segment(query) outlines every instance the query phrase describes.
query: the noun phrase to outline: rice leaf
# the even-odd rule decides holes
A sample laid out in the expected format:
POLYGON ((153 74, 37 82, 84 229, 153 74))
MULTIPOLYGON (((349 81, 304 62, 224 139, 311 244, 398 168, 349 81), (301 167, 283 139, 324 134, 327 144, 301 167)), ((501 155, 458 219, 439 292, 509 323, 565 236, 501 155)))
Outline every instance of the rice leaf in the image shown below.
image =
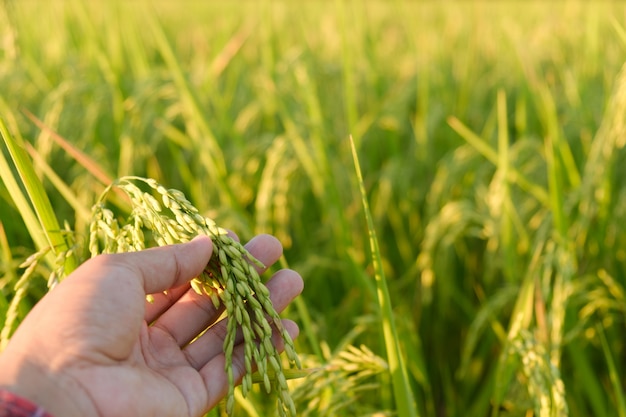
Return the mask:
POLYGON ((402 353, 400 348, 401 342, 396 330, 395 320, 382 262, 379 245, 370 210, 359 162, 355 144, 351 135, 350 140, 356 175, 362 199, 362 204, 366 219, 373 264, 377 289, 378 303, 380 308, 382 329, 392 382, 392 386, 398 415, 405 417, 416 417, 418 414, 402 353))
MULTIPOLYGON (((48 247, 52 248, 55 255, 68 251, 69 247, 57 220, 50 202, 42 184, 35 172, 34 168, 23 147, 10 134, 4 123, 0 118, 0 133, 11 156, 21 182, 31 203, 39 223, 39 228, 32 223, 32 217, 27 217, 31 223, 29 229, 33 238, 41 250, 46 247, 39 236, 42 232, 45 237, 48 247)), ((77 264, 76 258, 72 255, 66 258, 64 265, 65 273, 68 274, 76 268, 77 264)), ((16 194, 20 200, 18 207, 22 215, 31 216, 27 206, 21 207, 25 202, 20 196, 26 197, 20 191, 16 194)), ((2 170, 2 176, 10 181, 12 176, 8 166, 4 166, 2 170)))
POLYGON ((600 324, 596 324, 596 329, 602 346, 602 350, 604 355, 609 372, 610 381, 616 401, 616 408, 619 417, 626 417, 626 399, 624 395, 624 391, 622 386, 622 382, 620 377, 608 342, 605 334, 600 324))

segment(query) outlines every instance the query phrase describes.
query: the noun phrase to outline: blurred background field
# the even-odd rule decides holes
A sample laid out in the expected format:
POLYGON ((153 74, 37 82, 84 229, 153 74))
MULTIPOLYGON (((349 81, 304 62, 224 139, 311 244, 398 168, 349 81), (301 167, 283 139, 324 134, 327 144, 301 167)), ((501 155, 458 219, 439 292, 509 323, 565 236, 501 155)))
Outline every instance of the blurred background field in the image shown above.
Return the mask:
MULTIPOLYGON (((623 384, 626 373, 626 153, 626 73, 621 73, 626 57, 626 6, 610 2, 490 2, 342 1, 150 2, 4 1, 0 5, 0 116, 13 136, 25 142, 59 220, 75 232, 76 251, 83 260, 91 206, 107 184, 92 174, 98 168, 109 180, 124 175, 148 176, 183 192, 202 211, 246 240, 256 233, 273 233, 285 244, 285 260, 305 278, 305 293, 286 314, 301 325, 297 348, 312 367, 333 364, 315 378, 292 381, 301 414, 315 416, 397 415, 388 373, 366 226, 348 140, 353 135, 360 159, 412 391, 420 416, 626 416, 623 384), (90 159, 77 161, 77 149, 90 159)), ((3 341, 44 292, 51 265, 38 267, 19 303, 14 302, 20 262, 38 249, 4 183, 0 183, 0 321, 3 341)), ((238 415, 270 415, 271 402, 256 391, 248 400, 238 399, 238 415)))

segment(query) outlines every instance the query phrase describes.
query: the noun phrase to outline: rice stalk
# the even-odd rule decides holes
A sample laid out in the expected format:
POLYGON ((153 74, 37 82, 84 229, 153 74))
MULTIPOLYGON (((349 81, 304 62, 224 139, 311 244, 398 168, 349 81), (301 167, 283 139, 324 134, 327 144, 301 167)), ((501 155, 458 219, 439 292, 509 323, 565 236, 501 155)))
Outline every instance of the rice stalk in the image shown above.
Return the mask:
MULTIPOLYGON (((41 226, 33 209, 28 201, 28 197, 21 187, 19 177, 15 175, 9 162, 5 157, 3 152, 0 152, 0 176, 11 197, 19 211, 21 217, 36 247, 40 249, 49 247, 46 237, 41 232, 41 226)), ((0 134, 5 141, 10 137, 8 130, 0 118, 0 134)))
MULTIPOLYGON (((36 174, 33 166, 22 144, 10 134, 4 123, 0 118, 0 133, 12 159, 14 165, 18 173, 20 182, 26 191, 30 205, 19 188, 13 198, 19 198, 18 203, 26 203, 24 207, 18 205, 25 218, 32 221, 32 212, 37 215, 38 227, 34 224, 29 225, 29 230, 33 239, 40 244, 40 250, 50 246, 54 255, 71 254, 63 257, 64 261, 63 270, 60 278, 72 272, 77 267, 77 258, 70 252, 71 246, 67 239, 68 235, 61 230, 50 201, 45 191, 41 181, 36 174), (42 245, 41 234, 45 237, 48 245, 42 245), (28 209, 32 206, 32 211, 28 209)), ((7 164, 3 160, 0 174, 5 181, 15 184, 16 180, 7 164)))
MULTIPOLYGON (((302 298, 298 297, 293 302, 294 305, 299 317, 299 321, 301 326, 301 330, 303 334, 309 342, 309 346, 313 353, 321 360, 323 357, 320 347, 320 341, 314 329, 314 321, 306 304, 302 298)), ((283 253, 279 261, 282 269, 289 269, 289 266, 283 253)))
POLYGON ((255 210, 256 216, 255 221, 257 230, 268 230, 281 241, 286 248, 292 245, 291 236, 289 232, 289 194, 291 185, 289 179, 297 169, 297 165, 288 152, 288 140, 284 137, 277 137, 267 152, 267 161, 261 174, 255 200, 255 210))
POLYGON ((227 333, 223 344, 226 360, 225 371, 228 375, 229 387, 226 404, 227 414, 232 414, 235 400, 234 391, 235 384, 232 363, 236 332, 240 327, 243 334, 246 372, 242 384, 244 398, 252 387, 252 365, 256 364, 265 389, 268 393, 272 390, 278 391, 278 411, 280 416, 295 416, 296 410, 287 385, 287 380, 279 354, 272 342, 272 327, 277 329, 283 339, 286 353, 291 363, 300 368, 300 363, 291 338, 284 327, 270 300, 269 291, 262 282, 254 266, 263 267, 241 244, 230 237, 225 229, 218 227, 214 221, 201 215, 180 190, 163 188, 156 180, 132 176, 127 176, 117 180, 106 189, 94 206, 90 231, 89 248, 92 257, 100 253, 138 251, 148 246, 150 238, 160 246, 190 241, 194 237, 201 234, 211 237, 214 247, 213 255, 202 274, 190 282, 196 292, 209 296, 216 308, 224 307, 228 316, 227 333), (106 207, 106 199, 114 187, 126 192, 131 201, 132 210, 126 219, 119 219, 112 210, 106 207))
MULTIPOLYGON (((12 267, 14 260, 12 252, 7 237, 6 231, 3 222, 0 220, 0 273, 2 274, 0 278, 0 297, 4 289, 7 286, 17 279, 17 275, 12 267)), ((0 322, 4 322, 2 315, 4 311, 2 307, 2 301, 0 298, 0 322)))
POLYGON ((499 90, 497 97, 498 131, 497 172, 496 177, 498 180, 493 200, 492 209, 499 218, 500 242, 504 258, 505 272, 510 279, 515 276, 514 271, 518 269, 518 260, 516 254, 516 246, 514 242, 515 237, 513 227, 513 219, 514 207, 511 201, 511 195, 510 184, 508 181, 508 173, 511 165, 510 154, 510 140, 508 132, 508 125, 506 99, 506 94, 503 90, 499 90))
POLYGON ((417 416, 418 414, 402 353, 400 349, 400 340, 396 329, 395 320, 392 308, 391 300, 382 264, 382 259, 368 202, 355 144, 350 136, 353 160, 358 183, 361 194, 362 204, 367 223, 377 290, 378 302, 381 312, 381 321, 383 334, 391 376, 394 397, 399 415, 407 417, 417 416))

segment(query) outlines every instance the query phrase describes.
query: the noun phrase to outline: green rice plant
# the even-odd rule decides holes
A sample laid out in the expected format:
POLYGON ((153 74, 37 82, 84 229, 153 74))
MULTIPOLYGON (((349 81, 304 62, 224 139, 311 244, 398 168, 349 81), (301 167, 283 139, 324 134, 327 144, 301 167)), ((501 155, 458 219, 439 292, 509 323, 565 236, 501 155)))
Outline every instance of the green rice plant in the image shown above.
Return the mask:
MULTIPOLYGON (((547 241, 536 246, 532 262, 518 296, 512 315, 504 350, 500 356, 496 378, 495 398, 496 404, 519 403, 519 394, 531 400, 529 406, 538 416, 555 416, 568 415, 568 409, 565 399, 565 387, 560 374, 560 358, 563 334, 558 321, 560 311, 563 307, 557 308, 548 304, 546 299, 552 291, 553 300, 558 298, 558 287, 559 283, 561 248, 553 242, 547 241), (519 383, 525 388, 515 390, 519 383), (554 316, 554 322, 546 322, 554 316), (555 335, 555 327, 560 331, 555 335), (552 284, 553 275, 557 276, 552 284)), ((497 415, 497 407, 492 414, 497 415)))
POLYGON ((616 401, 618 416, 622 417, 626 416, 626 401, 623 390, 615 363, 611 353, 607 339, 602 329, 598 324, 597 329, 609 372, 610 379, 616 401))
MULTIPOLYGON (((0 114, 19 143, 28 142, 35 173, 44 186, 61 227, 67 219, 79 244, 87 241, 88 225, 82 218, 108 181, 95 179, 90 163, 112 178, 133 174, 156 179, 184 192, 201 213, 245 235, 265 231, 279 236, 292 267, 302 273, 307 289, 291 311, 304 330, 296 345, 300 353, 313 353, 319 364, 343 348, 342 338, 357 322, 369 325, 352 343, 383 352, 385 339, 375 313, 381 311, 369 263, 370 245, 361 220, 362 200, 354 184, 350 146, 341 140, 350 131, 355 137, 389 293, 409 379, 421 415, 436 416, 526 415, 540 413, 529 393, 531 371, 553 365, 534 386, 547 390, 562 378, 569 416, 617 416, 621 412, 615 380, 626 366, 623 341, 626 235, 623 73, 619 72, 626 58, 622 4, 571 2, 338 2, 334 3, 263 1, 240 6, 213 2, 90 2, 63 0, 52 3, 0 2, 0 114), (23 118, 22 107, 31 111, 47 128, 23 118), (523 363, 535 349, 542 360, 523 363), (75 157, 77 149, 92 162, 75 157), (72 148, 62 146, 53 131, 72 148), (598 324, 607 342, 601 343, 598 324)), ((13 288, 22 272, 15 269, 28 255, 48 246, 7 151, 4 158, 14 177, 0 183, 0 211, 10 255, 3 257, 0 321, 14 296, 13 288), (11 221, 24 212, 24 223, 11 221)), ((21 318, 40 296, 56 259, 50 250, 34 272, 17 314, 21 318)), ((359 397, 364 413, 380 410, 393 413, 393 392, 383 388, 382 394, 359 397)), ((263 394, 236 398, 236 403, 250 415, 267 415, 263 394)), ((110 192, 107 205, 116 215, 128 211, 128 202, 110 192)), ((381 387, 389 387, 389 373, 380 373, 381 387)), ((554 398, 548 390, 540 398, 554 398)))
POLYGON ((400 339, 396 330, 395 319, 384 271, 382 266, 379 245, 370 211, 357 153, 354 142, 350 136, 352 152, 356 175, 361 193, 362 202, 367 224, 370 246, 374 268, 377 291, 377 298, 380 309, 382 330, 392 382, 395 404, 399 414, 403 416, 410 417, 418 415, 404 360, 404 356, 401 351, 400 339))
POLYGON ((509 346, 511 352, 507 354, 517 359, 524 378, 523 383, 528 391, 528 398, 532 401, 535 414, 540 417, 555 417, 568 415, 568 409, 565 399, 565 388, 558 367, 552 364, 550 355, 531 333, 521 330, 509 346))
POLYGON ((12 159, 14 170, 5 158, 4 153, 0 154, 0 177, 10 193, 11 198, 15 202, 37 248, 36 253, 28 257, 19 267, 25 269, 20 278, 13 283, 14 294, 4 313, 5 319, 0 335, 0 351, 6 345, 14 329, 19 322, 19 316, 18 312, 28 294, 31 277, 40 263, 45 264, 49 271, 47 279, 47 287, 51 288, 76 268, 77 260, 73 235, 66 223, 64 229, 60 228, 54 211, 41 182, 35 172, 33 165, 26 152, 24 144, 10 134, 4 122, 0 117, 0 135, 12 159))
MULTIPOLYGON (((31 236, 37 246, 38 250, 45 250, 49 248, 54 248, 54 252, 67 250, 67 244, 61 233, 59 225, 47 196, 39 179, 35 174, 34 169, 24 150, 16 140, 11 136, 4 121, 0 118, 0 135, 11 156, 19 175, 15 175, 8 161, 4 158, 4 154, 0 155, 0 175, 11 196, 20 210, 20 215, 24 220, 31 236), (22 186, 26 191, 22 191, 22 186)), ((72 264, 68 264, 68 270, 72 268, 72 264)))
POLYGON ((236 209, 237 201, 232 194, 232 189, 225 184, 226 168, 222 151, 210 126, 205 119, 193 90, 189 85, 177 60, 173 49, 155 15, 149 14, 148 19, 148 26, 153 33, 158 49, 169 69, 177 89, 182 107, 182 114, 188 126, 188 131, 195 131, 199 133, 188 137, 195 142, 196 147, 200 152, 200 159, 202 164, 206 169, 215 187, 220 191, 219 195, 223 196, 225 205, 236 209))
POLYGON ((243 333, 244 339, 246 372, 242 384, 244 398, 252 386, 252 365, 256 365, 266 391, 278 390, 279 415, 296 415, 295 405, 290 395, 280 356, 271 339, 273 326, 280 332, 289 360, 299 368, 300 363, 292 342, 269 298, 269 292, 260 279, 255 267, 264 267, 241 244, 229 236, 226 230, 218 227, 213 220, 200 215, 198 211, 179 190, 165 188, 154 180, 137 177, 122 177, 106 188, 94 206, 90 230, 89 249, 92 257, 102 253, 116 253, 142 250, 153 241, 159 246, 190 241, 195 236, 202 234, 210 236, 214 244, 214 254, 202 274, 190 282, 196 292, 209 296, 217 309, 223 305, 229 318, 224 344, 225 358, 225 371, 228 375, 229 387, 226 409, 228 414, 232 414, 235 399, 234 392, 235 384, 232 363, 232 357, 238 327, 243 333), (120 221, 111 209, 106 207, 107 197, 114 187, 120 189, 126 193, 131 202, 132 209, 126 220, 120 221), (140 185, 149 189, 144 191, 140 185))
POLYGON ((306 417, 314 416, 319 417, 328 417, 340 415, 375 415, 380 416, 390 414, 382 410, 374 410, 368 409, 366 404, 361 404, 367 395, 375 395, 381 388, 380 383, 374 378, 389 371, 387 363, 363 345, 356 347, 348 344, 345 348, 333 354, 329 352, 328 346, 324 346, 324 363, 320 363, 319 357, 309 356, 303 358, 304 367, 314 370, 308 377, 299 381, 294 381, 293 397, 299 409, 299 415, 306 417))

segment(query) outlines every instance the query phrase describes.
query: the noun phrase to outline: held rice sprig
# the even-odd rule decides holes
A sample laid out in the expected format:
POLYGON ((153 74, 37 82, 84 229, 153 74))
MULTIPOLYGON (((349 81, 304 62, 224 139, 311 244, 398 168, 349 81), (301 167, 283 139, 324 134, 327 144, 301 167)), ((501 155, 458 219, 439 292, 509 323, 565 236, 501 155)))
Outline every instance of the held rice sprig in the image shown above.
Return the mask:
POLYGON ((186 242, 201 234, 210 236, 214 245, 214 253, 203 273, 191 282, 193 289, 200 294, 208 295, 216 307, 223 306, 229 318, 224 345, 226 360, 225 370, 228 376, 229 388, 226 405, 227 413, 231 415, 234 404, 234 380, 232 359, 237 329, 241 328, 244 340, 246 374, 241 382, 244 397, 252 387, 252 365, 256 364, 265 389, 268 393, 272 389, 278 390, 279 416, 296 415, 295 407, 290 395, 279 354, 271 340, 273 326, 279 331, 284 342, 285 351, 290 362, 300 369, 300 362, 294 348, 293 342, 271 302, 268 290, 261 280, 254 266, 263 267, 240 243, 228 236, 227 231, 217 226, 214 221, 201 215, 181 191, 164 187, 152 179, 129 176, 118 179, 105 190, 94 207, 90 231, 89 248, 92 256, 102 253, 112 253, 144 250, 151 238, 158 246, 186 242), (106 206, 107 197, 115 186, 128 194, 133 209, 125 221, 121 222, 111 209, 106 206), (143 184, 146 191, 139 187, 143 184))

